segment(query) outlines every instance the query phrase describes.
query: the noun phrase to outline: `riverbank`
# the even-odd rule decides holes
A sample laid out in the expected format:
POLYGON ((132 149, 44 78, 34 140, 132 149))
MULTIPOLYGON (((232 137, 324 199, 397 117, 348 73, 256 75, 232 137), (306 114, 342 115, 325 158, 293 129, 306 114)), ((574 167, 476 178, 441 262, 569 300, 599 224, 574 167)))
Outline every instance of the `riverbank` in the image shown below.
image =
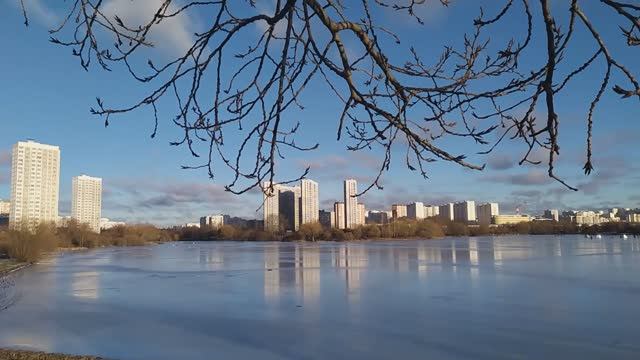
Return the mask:
POLYGON ((24 262, 20 262, 16 260, 12 259, 0 259, 0 277, 2 277, 8 274, 19 270, 23 268, 28 266, 29 264, 24 262))
POLYGON ((103 360, 102 358, 90 356, 76 356, 60 354, 49 354, 41 352, 20 351, 14 350, 6 350, 0 349, 0 359, 3 360, 103 360))

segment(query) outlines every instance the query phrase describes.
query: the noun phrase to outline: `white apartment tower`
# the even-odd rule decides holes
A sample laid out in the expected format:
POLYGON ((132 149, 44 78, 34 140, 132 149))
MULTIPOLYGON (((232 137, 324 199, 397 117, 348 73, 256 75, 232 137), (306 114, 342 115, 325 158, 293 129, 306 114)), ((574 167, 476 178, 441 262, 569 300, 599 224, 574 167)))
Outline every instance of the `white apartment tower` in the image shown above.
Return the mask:
POLYGON ((345 215, 345 228, 352 229, 357 227, 359 222, 358 207, 358 200, 356 196, 357 192, 357 181, 353 179, 348 179, 344 181, 344 193, 345 215))
POLYGON ((454 221, 461 222, 475 222, 477 218, 476 217, 476 208, 475 201, 462 201, 454 204, 453 208, 454 212, 454 221))
POLYGON ((405 217, 407 217, 408 213, 408 210, 406 205, 400 204, 393 204, 392 207, 392 217, 395 219, 399 219, 405 217))
POLYGON ((275 183, 271 189, 268 182, 263 184, 265 192, 264 195, 263 211, 264 229, 268 231, 288 230, 295 231, 299 230, 300 218, 301 190, 299 186, 287 186, 275 183))
POLYGON ((345 227, 345 204, 342 202, 335 202, 334 205, 334 212, 333 210, 334 216, 334 227, 340 229, 344 229, 345 227))
POLYGON ((102 179, 84 175, 73 177, 72 182, 72 218, 82 224, 86 224, 96 233, 100 233, 100 226, 102 199, 102 179))
POLYGON ((25 225, 32 229, 44 222, 56 222, 58 218, 60 157, 60 149, 56 146, 41 144, 30 140, 16 143, 13 147, 12 160, 11 195, 10 227, 17 228, 25 225))
POLYGON ((265 182, 263 185, 264 189, 263 214, 264 227, 265 231, 277 231, 279 228, 279 194, 278 185, 274 184, 272 188, 269 182, 265 182))
POLYGON ((454 205, 453 203, 450 203, 439 206, 439 210, 438 210, 440 218, 445 220, 452 221, 454 220, 454 205))
POLYGON ((200 228, 203 229, 209 228, 210 229, 220 229, 223 225, 224 227, 224 215, 220 214, 221 215, 211 215, 203 217, 200 218, 200 228))
POLYGON ((362 203, 358 203, 358 224, 361 225, 365 225, 366 221, 366 208, 364 204, 362 203))
POLYGON ((423 203, 421 202, 414 202, 414 203, 407 205, 407 217, 411 219, 420 220, 425 218, 425 207, 423 203))
POLYGON ((300 208, 301 216, 301 224, 314 223, 319 222, 319 198, 318 183, 314 181, 307 179, 303 179, 301 182, 301 204, 300 208))

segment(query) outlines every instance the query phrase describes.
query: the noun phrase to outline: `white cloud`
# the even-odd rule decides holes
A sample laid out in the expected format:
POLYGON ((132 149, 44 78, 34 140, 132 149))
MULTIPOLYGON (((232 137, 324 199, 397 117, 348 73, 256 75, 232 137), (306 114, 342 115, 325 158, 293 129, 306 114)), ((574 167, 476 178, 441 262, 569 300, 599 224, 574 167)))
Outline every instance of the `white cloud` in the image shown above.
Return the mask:
MULTIPOLYGON (((156 48, 162 51, 173 55, 178 54, 184 54, 192 46, 194 41, 191 28, 192 22, 188 14, 183 12, 179 15, 168 19, 163 19, 161 23, 154 26, 150 35, 150 39, 156 48)), ((111 18, 117 14, 128 27, 135 27, 144 24, 151 20, 153 16, 160 7, 164 1, 162 0, 146 0, 142 1, 120 0, 108 0, 103 7, 104 14, 111 18)), ((171 5, 168 12, 176 11, 176 5, 171 5)))
MULTIPOLYGON (((27 16, 30 22, 34 21, 48 27, 55 25, 59 20, 57 16, 53 11, 43 4, 42 0, 23 0, 27 16)), ((20 0, 6 0, 11 4, 18 10, 22 11, 21 2, 20 0)))

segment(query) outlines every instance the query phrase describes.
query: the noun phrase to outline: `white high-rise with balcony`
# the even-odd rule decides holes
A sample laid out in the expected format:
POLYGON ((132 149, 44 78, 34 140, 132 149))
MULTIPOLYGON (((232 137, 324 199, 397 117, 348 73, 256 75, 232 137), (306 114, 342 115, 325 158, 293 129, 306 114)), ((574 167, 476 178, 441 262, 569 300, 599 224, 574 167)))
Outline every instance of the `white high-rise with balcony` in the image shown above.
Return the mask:
POLYGON ((319 223, 319 196, 318 183, 308 179, 303 179, 301 182, 301 205, 300 209, 301 215, 301 219, 300 224, 315 223, 319 223))
POLYGON ((58 215, 60 156, 60 149, 56 146, 41 144, 30 140, 16 143, 13 147, 12 160, 11 195, 10 227, 15 228, 27 226, 32 230, 41 223, 58 221, 58 215))
POLYGON ((356 196, 357 192, 357 181, 353 179, 348 179, 344 181, 344 193, 345 215, 345 227, 349 229, 354 229, 359 225, 358 204, 358 200, 356 196))
POLYGON ((102 201, 102 179, 84 175, 73 177, 72 182, 72 218, 79 223, 88 225, 94 232, 99 233, 101 228, 100 225, 102 201))

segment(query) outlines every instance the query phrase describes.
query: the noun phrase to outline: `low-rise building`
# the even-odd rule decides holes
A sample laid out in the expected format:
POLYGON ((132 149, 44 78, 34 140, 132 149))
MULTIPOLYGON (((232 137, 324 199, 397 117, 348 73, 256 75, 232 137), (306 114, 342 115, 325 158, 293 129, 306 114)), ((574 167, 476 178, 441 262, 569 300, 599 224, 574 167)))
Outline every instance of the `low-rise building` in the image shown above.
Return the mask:
POLYGON ((114 228, 118 226, 125 226, 126 224, 125 222, 117 221, 111 221, 110 219, 106 218, 101 218, 100 221, 100 229, 103 230, 108 230, 114 228))
POLYGON ((527 215, 515 214, 517 215, 497 215, 493 217, 493 223, 496 225, 501 225, 516 224, 524 222, 529 222, 531 221, 531 217, 527 215))
POLYGON ((640 223, 640 214, 628 214, 628 222, 633 223, 640 223))

